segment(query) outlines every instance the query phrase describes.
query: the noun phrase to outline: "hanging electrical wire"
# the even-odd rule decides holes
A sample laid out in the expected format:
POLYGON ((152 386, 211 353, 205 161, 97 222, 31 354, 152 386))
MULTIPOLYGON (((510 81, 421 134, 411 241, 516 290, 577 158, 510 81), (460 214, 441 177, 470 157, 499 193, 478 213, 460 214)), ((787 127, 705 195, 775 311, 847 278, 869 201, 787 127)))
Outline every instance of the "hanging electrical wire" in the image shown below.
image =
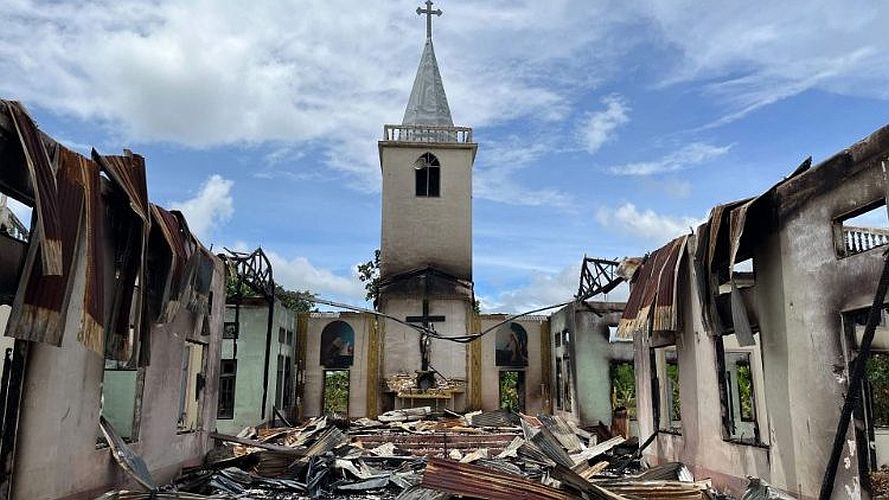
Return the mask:
POLYGON ((567 301, 562 303, 547 306, 512 315, 488 328, 477 333, 473 333, 459 336, 451 336, 443 335, 431 328, 405 321, 390 315, 369 309, 333 301, 318 297, 314 296, 306 298, 308 301, 313 303, 372 315, 385 318, 413 329, 432 338, 460 343, 469 343, 495 330, 501 326, 522 317, 549 310, 563 307, 574 302, 574 300, 567 301))

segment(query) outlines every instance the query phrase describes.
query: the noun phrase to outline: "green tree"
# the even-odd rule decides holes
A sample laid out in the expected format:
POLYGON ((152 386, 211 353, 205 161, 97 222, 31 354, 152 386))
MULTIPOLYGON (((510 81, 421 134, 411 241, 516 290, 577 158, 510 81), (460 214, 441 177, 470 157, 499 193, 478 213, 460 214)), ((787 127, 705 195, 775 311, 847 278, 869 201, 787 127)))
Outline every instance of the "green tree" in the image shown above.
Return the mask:
POLYGON ((305 290, 299 291, 288 290, 276 284, 276 298, 289 309, 295 312, 310 312, 315 310, 314 303, 310 301, 314 296, 311 291, 305 290))
POLYGON ((515 371, 504 371, 500 373, 499 391, 500 393, 500 406, 501 408, 517 412, 521 411, 518 389, 519 385, 519 372, 515 371))
POLYGON ((670 410, 672 422, 681 420, 681 410, 679 372, 679 368, 678 364, 672 363, 668 363, 666 369, 672 395, 672 406, 670 410))
POLYGON ((373 259, 358 265, 359 280, 364 283, 366 291, 366 301, 372 301, 375 308, 378 307, 378 303, 380 290, 380 249, 375 249, 373 259))
POLYGON ((752 372, 749 364, 737 364, 737 375, 740 404, 740 412, 742 420, 747 421, 754 421, 753 394, 752 372))
POLYGON ((636 419, 636 390, 634 366, 632 362, 621 362, 612 364, 611 369, 612 393, 612 404, 614 408, 621 407, 627 408, 628 416, 632 419, 636 419))
POLYGON ((348 410, 349 388, 349 372, 345 370, 339 370, 335 371, 325 371, 325 381, 323 399, 323 410, 325 414, 334 414, 345 415, 348 410))
POLYGON ((871 355, 866 364, 866 376, 871 388, 873 417, 875 426, 880 427, 889 427, 889 354, 878 353, 871 355))

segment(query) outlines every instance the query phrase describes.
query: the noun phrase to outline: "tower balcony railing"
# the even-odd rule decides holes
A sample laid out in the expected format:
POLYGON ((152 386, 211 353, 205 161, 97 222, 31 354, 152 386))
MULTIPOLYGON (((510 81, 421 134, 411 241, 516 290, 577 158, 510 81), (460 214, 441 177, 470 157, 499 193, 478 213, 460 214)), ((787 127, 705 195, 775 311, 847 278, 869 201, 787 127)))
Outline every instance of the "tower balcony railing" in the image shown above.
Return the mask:
POLYGON ((455 127, 423 125, 385 125, 383 140, 388 141, 427 143, 463 143, 467 144, 472 143, 472 128, 468 127, 455 127))

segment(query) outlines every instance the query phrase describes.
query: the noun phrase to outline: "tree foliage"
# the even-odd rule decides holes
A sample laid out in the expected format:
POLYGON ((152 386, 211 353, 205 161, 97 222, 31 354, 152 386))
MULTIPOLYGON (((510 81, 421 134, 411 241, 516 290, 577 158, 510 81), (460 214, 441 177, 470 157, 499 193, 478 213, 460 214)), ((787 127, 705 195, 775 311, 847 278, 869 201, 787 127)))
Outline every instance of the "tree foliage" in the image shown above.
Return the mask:
POLYGON ((372 259, 362 264, 358 265, 359 280, 365 284, 366 294, 365 300, 372 301, 375 308, 378 306, 379 295, 380 291, 380 257, 381 251, 377 248, 372 259))
POLYGON ((737 367, 737 376, 740 405, 740 413, 742 421, 754 421, 754 415, 752 372, 749 364, 739 364, 737 367))
POLYGON ((613 363, 611 367, 612 397, 612 402, 613 408, 624 407, 627 409, 628 415, 631 419, 636 419, 637 410, 636 403, 636 390, 634 366, 631 362, 613 363))
POLYGON ((519 388, 519 372, 515 371, 504 371, 500 373, 499 389, 500 397, 500 406, 501 408, 517 412, 521 411, 520 397, 518 392, 519 388))
MULTIPOLYGON (((314 305, 310 300, 313 296, 312 292, 307 290, 289 290, 284 288, 278 284, 275 284, 275 296, 284 306, 295 312, 309 312, 314 310, 314 305)), ((227 300, 237 299, 258 298, 262 296, 254 290, 235 273, 229 273, 226 282, 226 296, 227 300)))
POLYGON ((670 387, 672 398, 672 404, 670 410, 670 417, 671 421, 681 421, 681 406, 680 393, 679 370, 678 364, 673 363, 669 363, 666 368, 667 376, 670 383, 670 387))
POLYGON ((878 353, 871 355, 867 362, 866 369, 866 376, 871 388, 873 417, 874 425, 878 427, 889 427, 889 354, 878 353))
POLYGON ((325 371, 325 380, 323 400, 323 412, 326 414, 333 414, 344 415, 348 412, 349 389, 349 372, 345 370, 325 371))
POLYGON ((310 312, 314 310, 314 303, 309 300, 314 297, 311 291, 305 290, 288 290, 276 284, 275 294, 277 299, 281 301, 287 308, 297 313, 304 312, 310 312))

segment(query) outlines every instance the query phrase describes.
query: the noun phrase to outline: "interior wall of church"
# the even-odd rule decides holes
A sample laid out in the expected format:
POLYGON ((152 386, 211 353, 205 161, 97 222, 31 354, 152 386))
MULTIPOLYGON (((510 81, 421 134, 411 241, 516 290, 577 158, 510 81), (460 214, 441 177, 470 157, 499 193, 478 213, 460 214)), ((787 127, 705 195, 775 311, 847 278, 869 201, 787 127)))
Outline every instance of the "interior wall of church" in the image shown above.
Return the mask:
MULTIPOLYGON (((543 386, 545 381, 541 364, 541 325, 546 325, 547 318, 540 316, 531 316, 515 320, 527 333, 527 348, 528 362, 525 368, 516 368, 497 365, 496 352, 496 330, 482 337, 482 373, 481 377, 482 409, 487 411, 498 409, 500 405, 500 371, 505 370, 520 370, 525 372, 525 414, 535 415, 546 412, 546 403, 547 391, 543 386)), ((480 320, 483 331, 506 319, 507 315, 481 315, 480 320)), ((510 327, 508 322, 505 327, 510 327)))
POLYGON ((436 144, 434 148, 416 144, 381 145, 382 183, 382 214, 381 271, 384 276, 423 268, 430 266, 464 279, 472 279, 472 168, 475 146, 463 144, 436 144), (430 151, 439 159, 441 166, 441 189, 439 197, 417 197, 415 191, 415 163, 419 156, 430 151))
POLYGON ((321 363, 322 334, 326 326, 336 321, 342 321, 348 324, 354 332, 354 343, 352 347, 352 364, 347 368, 349 372, 349 393, 348 412, 350 418, 359 418, 367 416, 368 344, 369 336, 370 316, 362 313, 311 313, 308 318, 307 335, 305 380, 303 408, 305 418, 323 414, 323 396, 325 376, 325 368, 321 363))

